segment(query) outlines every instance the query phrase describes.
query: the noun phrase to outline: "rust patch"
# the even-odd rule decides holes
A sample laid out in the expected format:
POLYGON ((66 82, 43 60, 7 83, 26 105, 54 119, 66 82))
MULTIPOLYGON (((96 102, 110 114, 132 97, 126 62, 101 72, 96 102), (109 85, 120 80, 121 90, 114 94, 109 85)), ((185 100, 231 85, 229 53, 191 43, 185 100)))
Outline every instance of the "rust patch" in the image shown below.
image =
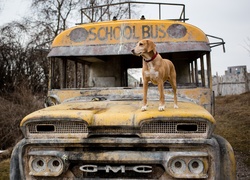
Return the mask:
POLYGON ((88 36, 88 31, 84 28, 77 28, 71 31, 69 37, 71 38, 69 39, 75 42, 81 42, 86 40, 88 36))
POLYGON ((184 37, 186 35, 187 31, 186 27, 180 24, 174 24, 170 26, 169 27, 167 30, 167 32, 170 37, 178 39, 184 37))
POLYGON ((94 111, 96 113, 105 112, 106 110, 106 108, 105 108, 91 107, 87 108, 73 107, 75 108, 70 108, 70 110, 85 110, 94 111))

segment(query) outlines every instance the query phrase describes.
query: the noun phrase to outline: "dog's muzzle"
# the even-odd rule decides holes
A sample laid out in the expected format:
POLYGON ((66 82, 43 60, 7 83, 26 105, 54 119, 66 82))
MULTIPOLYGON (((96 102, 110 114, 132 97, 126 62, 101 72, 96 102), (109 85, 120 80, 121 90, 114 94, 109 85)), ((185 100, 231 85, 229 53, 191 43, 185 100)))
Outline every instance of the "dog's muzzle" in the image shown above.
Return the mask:
POLYGON ((138 53, 137 54, 133 48, 131 51, 133 55, 139 56, 143 53, 142 52, 138 53))

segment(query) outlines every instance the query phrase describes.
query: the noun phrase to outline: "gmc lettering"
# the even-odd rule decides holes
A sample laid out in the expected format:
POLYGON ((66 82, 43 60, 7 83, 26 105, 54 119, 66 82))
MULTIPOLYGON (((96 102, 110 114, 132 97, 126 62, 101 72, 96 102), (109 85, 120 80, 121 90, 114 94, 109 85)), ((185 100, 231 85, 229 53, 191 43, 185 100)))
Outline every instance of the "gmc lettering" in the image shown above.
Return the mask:
POLYGON ((112 166, 108 165, 104 166, 90 165, 84 165, 79 168, 79 169, 84 172, 95 172, 102 171, 100 170, 107 172, 105 173, 109 173, 111 172, 115 173, 119 172, 124 173, 127 171, 133 171, 139 173, 151 173, 152 171, 152 166, 142 165, 135 166, 131 167, 126 167, 125 165, 117 166, 112 166))

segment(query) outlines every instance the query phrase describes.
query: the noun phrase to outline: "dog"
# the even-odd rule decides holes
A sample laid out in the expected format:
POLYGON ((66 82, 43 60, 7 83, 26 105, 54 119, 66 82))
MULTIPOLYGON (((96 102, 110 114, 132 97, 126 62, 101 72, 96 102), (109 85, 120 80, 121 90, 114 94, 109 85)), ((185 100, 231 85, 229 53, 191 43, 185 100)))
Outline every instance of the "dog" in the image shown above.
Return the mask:
POLYGON ((166 59, 163 59, 160 54, 156 51, 156 46, 152 40, 148 39, 143 39, 137 43, 136 47, 131 51, 133 55, 140 56, 143 58, 142 72, 143 82, 143 104, 141 110, 146 112, 147 108, 147 99, 148 83, 150 80, 153 84, 158 85, 158 89, 160 94, 160 103, 158 109, 160 111, 164 111, 165 109, 165 103, 164 86, 164 82, 167 81, 171 84, 173 90, 174 96, 174 108, 178 108, 177 103, 177 97, 176 93, 177 89, 176 84, 176 73, 175 68, 173 64, 170 60, 166 59))

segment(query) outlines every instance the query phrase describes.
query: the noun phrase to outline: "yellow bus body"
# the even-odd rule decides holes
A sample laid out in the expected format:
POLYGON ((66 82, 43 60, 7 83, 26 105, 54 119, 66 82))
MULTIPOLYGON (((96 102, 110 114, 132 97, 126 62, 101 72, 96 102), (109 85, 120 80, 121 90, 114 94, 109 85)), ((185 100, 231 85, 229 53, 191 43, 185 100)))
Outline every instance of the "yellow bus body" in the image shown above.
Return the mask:
POLYGON ((160 53, 164 52, 197 51, 210 51, 209 42, 207 37, 203 31, 192 25, 186 23, 167 20, 118 20, 116 21, 100 22, 84 24, 79 25, 64 31, 55 38, 52 44, 52 50, 49 54, 49 57, 60 56, 92 56, 96 54, 101 55, 131 54, 131 49, 134 47, 135 43, 142 39, 152 39, 157 45, 157 49, 160 53))

